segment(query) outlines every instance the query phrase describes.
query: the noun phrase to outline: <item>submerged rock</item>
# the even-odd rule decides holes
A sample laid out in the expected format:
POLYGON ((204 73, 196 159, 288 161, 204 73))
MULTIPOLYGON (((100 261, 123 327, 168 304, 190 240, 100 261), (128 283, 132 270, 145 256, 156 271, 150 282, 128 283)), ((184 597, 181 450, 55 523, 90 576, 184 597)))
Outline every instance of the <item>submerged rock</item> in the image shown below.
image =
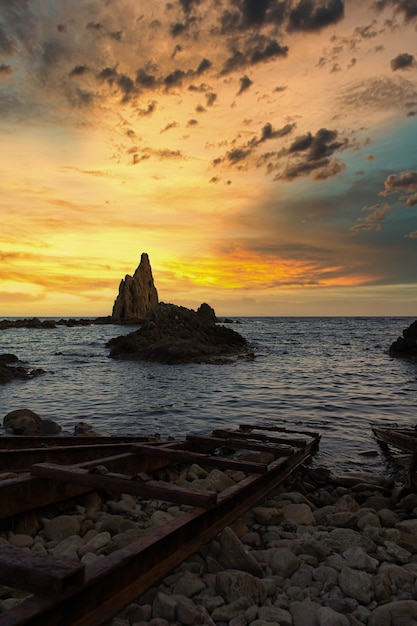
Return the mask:
POLYGON ((195 362, 225 362, 239 356, 249 356, 249 347, 246 339, 231 329, 216 324, 216 318, 213 310, 205 304, 196 311, 172 304, 159 303, 157 307, 149 313, 140 329, 128 335, 110 340, 107 345, 110 349, 110 357, 121 359, 136 359, 171 364, 195 362))

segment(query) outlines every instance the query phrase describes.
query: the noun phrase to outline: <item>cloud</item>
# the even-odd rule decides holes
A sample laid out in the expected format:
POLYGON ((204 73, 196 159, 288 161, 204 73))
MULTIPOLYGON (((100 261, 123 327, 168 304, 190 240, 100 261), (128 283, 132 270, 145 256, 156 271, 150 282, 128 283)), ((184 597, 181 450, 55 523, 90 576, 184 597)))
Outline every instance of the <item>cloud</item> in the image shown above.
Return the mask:
POLYGON ((392 59, 390 64, 393 71, 408 69, 416 66, 416 62, 414 56, 407 53, 402 53, 393 59, 392 59))
POLYGON ((417 191, 417 171, 413 170, 407 170, 399 175, 395 174, 390 174, 387 178, 384 183, 385 190, 388 192, 405 191, 417 191))
MULTIPOLYGON (((274 129, 271 123, 267 123, 263 127, 259 136, 256 135, 244 144, 227 152, 225 156, 214 159, 213 165, 228 164, 234 166, 249 158, 256 150, 258 146, 268 141, 282 138, 291 133, 295 127, 295 123, 287 124, 283 127, 279 129, 274 129)), ((277 156, 276 152, 272 153, 269 153, 268 158, 264 155, 259 158, 258 165, 259 166, 265 163, 267 159, 273 155, 277 156)))
POLYGON ((9 65, 3 63, 1 64, 0 65, 0 77, 3 76, 11 75, 13 73, 14 69, 9 65))
POLYGON ((367 80, 350 84, 348 88, 342 89, 337 99, 341 110, 348 109, 366 108, 370 111, 389 111, 395 109, 401 109, 417 99, 417 88, 415 82, 399 77, 378 76, 367 80))
POLYGON ((317 31, 322 29, 341 20, 344 16, 344 4, 343 0, 329 0, 318 5, 312 0, 302 0, 290 11, 288 23, 288 31, 299 31, 304 32, 313 31, 317 31))
POLYGON ((309 132, 296 138, 290 145, 289 148, 281 153, 281 158, 285 155, 291 159, 283 171, 276 175, 274 180, 280 180, 291 181, 299 177, 312 175, 312 179, 316 181, 323 180, 336 176, 345 169, 345 165, 339 160, 330 158, 337 151, 346 149, 348 145, 347 139, 338 140, 338 131, 322 128, 313 135, 309 132))
POLYGON ((239 95, 248 90, 253 83, 253 82, 248 76, 244 76, 240 78, 240 88, 238 92, 238 96, 239 95))
POLYGON ((417 19, 417 6, 414 0, 375 0, 374 5, 375 8, 380 11, 392 7, 395 13, 402 14, 405 21, 411 21, 417 19))

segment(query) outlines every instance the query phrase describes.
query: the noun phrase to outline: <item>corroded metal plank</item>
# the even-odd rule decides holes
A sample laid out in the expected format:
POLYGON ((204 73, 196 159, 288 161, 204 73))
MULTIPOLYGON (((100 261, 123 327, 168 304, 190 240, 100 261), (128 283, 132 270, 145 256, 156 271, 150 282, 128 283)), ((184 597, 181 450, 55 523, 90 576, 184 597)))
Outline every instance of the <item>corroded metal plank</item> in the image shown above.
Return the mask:
POLYGON ((307 443, 306 438, 299 438, 279 437, 267 435, 259 433, 242 431, 243 432, 220 429, 212 431, 213 436, 227 439, 231 436, 237 439, 250 440, 256 440, 271 444, 284 444, 303 448, 307 443))
POLYGON ((34 464, 31 469, 31 475, 61 482, 66 481, 86 486, 92 489, 100 489, 109 492, 116 492, 136 495, 147 498, 156 498, 176 503, 202 507, 214 504, 218 494, 180 486, 151 479, 143 480, 139 473, 139 477, 115 473, 93 473, 87 469, 71 466, 62 467, 57 464, 34 464))
POLYGON ((218 503, 206 509, 198 508, 180 516, 167 525, 156 530, 151 537, 141 539, 113 553, 104 559, 100 559, 86 568, 84 585, 67 591, 58 599, 36 596, 26 600, 6 613, 2 626, 22 626, 27 623, 33 626, 100 626, 119 613, 126 605, 152 586, 211 539, 223 528, 241 515, 284 479, 310 455, 312 444, 286 458, 279 459, 270 464, 268 473, 249 477, 218 495, 218 503))
POLYGON ((128 435, 100 436, 91 436, 87 435, 81 436, 71 436, 61 435, 55 436, 41 435, 25 436, 21 435, 9 436, 5 435, 0 437, 0 449, 10 449, 15 450, 23 448, 33 448, 43 446, 73 446, 108 445, 122 443, 149 442, 155 440, 156 442, 156 437, 128 435))
POLYGON ((218 448, 228 448, 270 453, 277 457, 290 454, 294 450, 289 446, 277 446, 267 445, 264 443, 257 443, 240 438, 229 437, 227 438, 201 435, 187 435, 187 440, 191 445, 194 450, 203 451, 204 452, 218 448))
POLYGON ((92 489, 81 485, 66 483, 57 483, 39 478, 25 476, 21 476, 16 478, 0 481, 0 519, 6 519, 34 509, 43 507, 55 502, 64 501, 85 494, 92 489))
POLYGON ((238 429, 243 432, 248 431, 254 431, 258 430, 263 431, 274 432, 289 433, 297 435, 304 435, 315 438, 319 437, 319 433, 311 431, 287 428, 288 427, 273 425, 275 426, 271 426, 252 423, 254 424, 241 424, 238 429))
POLYGON ((63 465, 72 465, 78 463, 101 458, 110 454, 118 454, 130 451, 132 443, 117 443, 115 444, 71 446, 63 446, 19 449, 18 451, 11 449, 0 449, 0 471, 27 471, 34 463, 59 463, 63 465))
POLYGON ((239 461, 238 459, 226 458, 219 456, 193 452, 186 450, 182 450, 170 448, 164 448, 162 445, 157 448, 152 448, 144 444, 132 444, 132 451, 148 454, 152 454, 156 457, 160 456, 167 459, 171 462, 180 462, 192 464, 193 463, 225 469, 231 469, 251 473, 265 473, 267 470, 267 464, 259 463, 248 461, 239 461))
POLYGON ((50 555, 37 555, 10 545, 0 545, 0 584, 10 585, 11 580, 16 588, 34 593, 47 594, 60 594, 69 586, 82 584, 84 579, 85 564, 68 561, 68 559, 57 558, 50 555))

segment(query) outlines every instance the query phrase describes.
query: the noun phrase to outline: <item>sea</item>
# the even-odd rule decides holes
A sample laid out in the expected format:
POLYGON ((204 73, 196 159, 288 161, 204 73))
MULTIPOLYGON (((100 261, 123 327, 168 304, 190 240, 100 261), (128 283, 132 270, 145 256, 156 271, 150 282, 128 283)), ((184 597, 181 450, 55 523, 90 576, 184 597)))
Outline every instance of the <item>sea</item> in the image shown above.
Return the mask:
POLYGON ((0 353, 13 353, 31 369, 42 368, 45 374, 28 380, 17 380, 0 386, 0 434, 6 434, 2 426, 4 415, 16 409, 27 408, 60 424, 63 434, 72 435, 78 422, 86 422, 103 435, 155 435, 182 439, 188 434, 209 434, 216 428, 234 428, 242 424, 257 424, 270 427, 277 426, 320 433, 321 440, 311 462, 315 466, 325 467, 334 473, 357 471, 396 475, 408 460, 404 452, 388 453, 379 446, 371 429, 371 424, 410 426, 417 425, 417 359, 391 358, 388 347, 415 318, 405 317, 237 317, 225 323, 247 339, 255 356, 252 360, 240 359, 233 363, 218 365, 200 364, 170 365, 110 359, 106 344, 109 339, 134 331, 136 327, 115 325, 59 326, 52 329, 19 328, 0 330, 0 353))

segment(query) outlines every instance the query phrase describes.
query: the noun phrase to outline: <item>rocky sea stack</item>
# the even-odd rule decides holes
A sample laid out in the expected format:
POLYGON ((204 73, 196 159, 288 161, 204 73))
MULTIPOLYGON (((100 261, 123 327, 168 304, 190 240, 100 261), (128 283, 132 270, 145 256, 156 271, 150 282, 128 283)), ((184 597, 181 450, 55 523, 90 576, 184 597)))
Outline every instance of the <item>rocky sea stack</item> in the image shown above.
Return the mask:
POLYGON ((110 340, 107 345, 110 349, 110 357, 120 359, 133 359, 172 364, 188 363, 192 362, 221 363, 228 362, 240 356, 250 356, 248 343, 243 337, 231 329, 217 324, 214 310, 208 304, 202 304, 197 311, 171 304, 159 303, 153 310, 149 312, 140 329, 127 335, 110 340))
POLYGON ((147 253, 142 253, 140 263, 133 276, 127 275, 120 283, 118 295, 114 303, 111 319, 116 323, 134 323, 139 321, 143 321, 148 312, 155 308, 158 303, 158 294, 153 279, 151 267, 147 253))

